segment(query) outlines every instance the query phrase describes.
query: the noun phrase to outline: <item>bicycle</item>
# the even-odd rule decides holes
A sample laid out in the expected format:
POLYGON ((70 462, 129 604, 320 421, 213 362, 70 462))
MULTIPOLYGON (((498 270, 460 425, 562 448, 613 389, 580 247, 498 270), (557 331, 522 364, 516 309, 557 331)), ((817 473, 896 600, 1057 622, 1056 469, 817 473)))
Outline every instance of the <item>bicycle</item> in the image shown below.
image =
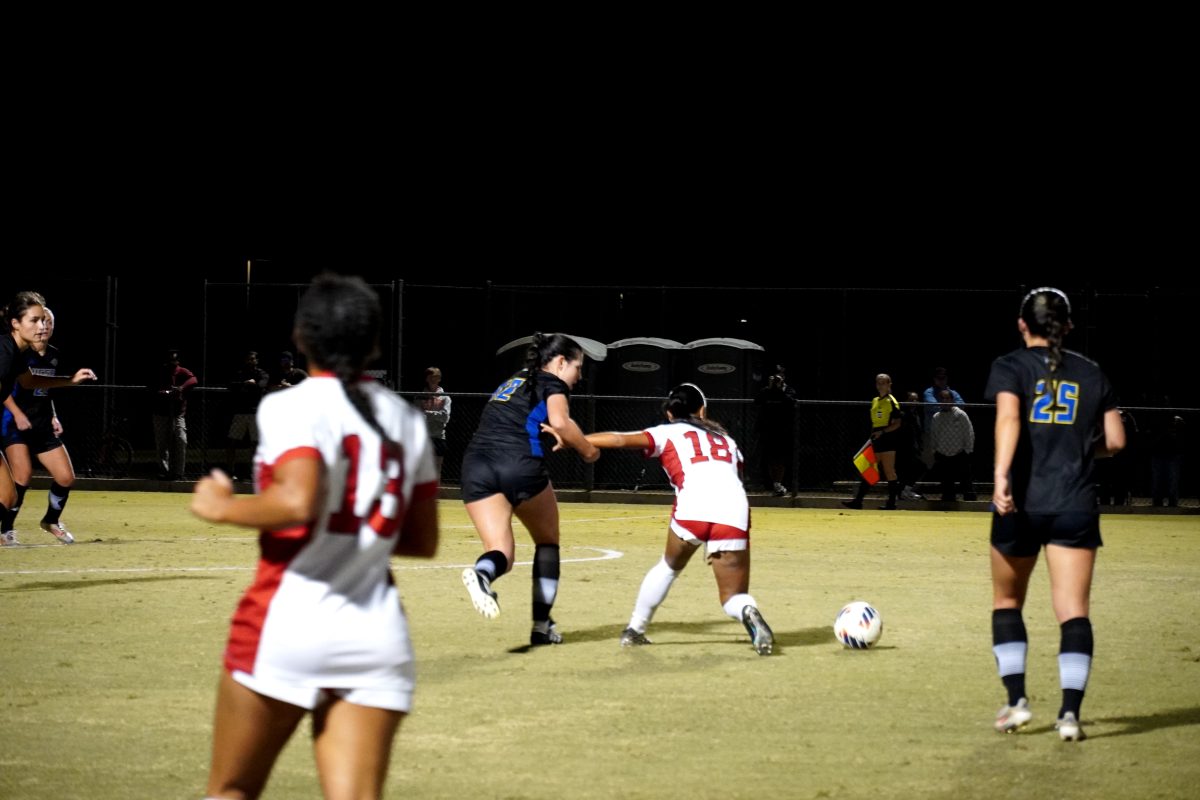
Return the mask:
POLYGON ((131 443, 122 433, 129 418, 124 417, 113 417, 100 438, 88 467, 87 473, 89 477, 112 478, 123 478, 128 476, 133 461, 133 449, 131 443))

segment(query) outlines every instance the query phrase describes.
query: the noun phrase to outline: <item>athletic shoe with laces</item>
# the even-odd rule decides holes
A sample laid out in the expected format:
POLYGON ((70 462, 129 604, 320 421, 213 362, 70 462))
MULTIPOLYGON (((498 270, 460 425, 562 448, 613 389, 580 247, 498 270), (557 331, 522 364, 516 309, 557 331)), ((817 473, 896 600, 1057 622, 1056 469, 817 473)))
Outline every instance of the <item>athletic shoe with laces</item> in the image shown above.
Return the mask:
POLYGON ((776 482, 773 487, 773 491, 774 495, 779 497, 786 496, 788 492, 787 488, 783 484, 776 482))
POLYGON ((742 621, 752 640, 754 648, 758 654, 763 656, 771 654, 773 647, 773 633, 757 608, 751 605, 743 607, 742 616, 742 621))
POLYGON ((626 627, 622 632, 620 639, 620 646, 624 647, 648 645, 652 643, 643 632, 639 632, 630 627, 626 627))
POLYGON ((536 622, 530 636, 530 646, 553 645, 563 643, 563 638, 561 634, 558 630, 554 621, 551 618, 548 622, 546 631, 539 630, 536 622))
POLYGON ((1055 726, 1062 741, 1081 741, 1086 738, 1080 723, 1073 712, 1066 712, 1063 717, 1057 720, 1055 726))
POLYGON ((908 501, 922 501, 926 499, 924 496, 914 490, 913 488, 907 486, 902 489, 899 498, 908 501))
POLYGON ((465 568, 462 573, 462 581, 476 610, 487 619, 494 619, 499 615, 500 611, 497 599, 497 594, 490 589, 490 583, 486 576, 471 568, 465 568))
POLYGON ((1015 705, 1002 707, 997 714, 994 726, 998 732, 1007 733, 1014 732, 1028 723, 1033 716, 1026 698, 1021 697, 1015 705))
POLYGON ((71 544, 75 542, 73 535, 69 532, 61 522, 51 522, 53 523, 41 522, 41 528, 54 536, 63 544, 71 544))
POLYGON ((0 535, 0 546, 15 546, 21 544, 18 540, 15 530, 4 532, 0 535))

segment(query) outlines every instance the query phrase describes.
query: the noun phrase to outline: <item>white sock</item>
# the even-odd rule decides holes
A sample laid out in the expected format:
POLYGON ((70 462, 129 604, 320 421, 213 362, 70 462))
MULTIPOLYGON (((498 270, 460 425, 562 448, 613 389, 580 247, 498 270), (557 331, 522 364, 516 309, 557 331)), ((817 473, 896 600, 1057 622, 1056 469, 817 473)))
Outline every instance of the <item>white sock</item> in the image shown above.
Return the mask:
POLYGON ((747 606, 757 606, 756 602, 751 595, 744 593, 740 593, 733 596, 723 604, 723 608, 726 614, 732 618, 740 622, 742 621, 742 611, 747 606))
POLYGON ((640 633, 644 633, 656 610, 665 599, 679 572, 671 569, 663 558, 648 571, 641 584, 630 621, 629 627, 640 633))

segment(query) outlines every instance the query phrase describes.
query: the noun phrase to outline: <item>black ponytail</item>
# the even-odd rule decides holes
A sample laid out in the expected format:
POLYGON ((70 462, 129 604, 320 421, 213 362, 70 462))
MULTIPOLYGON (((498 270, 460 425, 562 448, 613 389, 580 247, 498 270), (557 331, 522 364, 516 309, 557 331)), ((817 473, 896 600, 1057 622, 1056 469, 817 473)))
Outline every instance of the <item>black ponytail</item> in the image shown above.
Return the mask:
POLYGON ((300 301, 295 318, 295 329, 306 353, 318 367, 331 371, 338 379, 350 403, 363 418, 388 444, 392 442, 376 418, 368 397, 359 383, 366 365, 377 355, 382 313, 377 294, 361 278, 340 276, 326 273, 316 277, 300 301))
POLYGON ((684 422, 721 435, 726 435, 727 431, 717 422, 698 416, 700 412, 706 405, 706 399, 700 388, 690 383, 684 383, 673 388, 663 406, 664 413, 668 413, 673 421, 684 422))
POLYGON ((1055 374, 1063 363, 1063 341, 1071 326, 1070 314, 1071 310, 1070 303, 1064 292, 1051 287, 1040 287, 1029 292, 1022 301, 1020 316, 1025 323, 1030 334, 1047 339, 1048 360, 1048 384, 1055 379, 1055 374))
POLYGON ((535 332, 532 338, 532 342, 526 352, 525 365, 529 378, 526 382, 526 388, 529 392, 533 392, 536 372, 560 354, 570 361, 582 356, 583 352, 582 347, 574 340, 562 334, 544 334, 540 332, 535 332))

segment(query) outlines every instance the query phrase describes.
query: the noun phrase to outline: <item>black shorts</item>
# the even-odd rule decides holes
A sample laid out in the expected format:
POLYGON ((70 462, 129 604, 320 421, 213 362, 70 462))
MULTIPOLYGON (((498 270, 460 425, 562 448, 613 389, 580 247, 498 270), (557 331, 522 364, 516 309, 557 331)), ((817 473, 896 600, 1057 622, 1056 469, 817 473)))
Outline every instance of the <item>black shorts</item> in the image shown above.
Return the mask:
POLYGON ((461 474, 461 496, 464 503, 474 502, 499 493, 504 495, 510 504, 514 507, 542 492, 549 484, 549 476, 543 459, 527 454, 514 454, 510 452, 494 450, 468 450, 463 459, 461 474))
POLYGON ((432 441, 434 448, 435 457, 444 458, 447 448, 447 443, 445 439, 439 438, 433 438, 432 441))
POLYGON ((899 430, 882 433, 879 437, 873 440, 873 448, 876 453, 889 452, 893 452, 899 449, 906 443, 902 440, 899 430))
POLYGON ((1067 512, 1056 514, 1030 514, 1019 511, 1005 516, 993 514, 991 537, 991 544, 1001 553, 1008 556, 1021 557, 1036 556, 1043 545, 1050 544, 1073 548, 1096 549, 1103 545, 1099 527, 1099 514, 1088 512, 1067 512))
POLYGON ((30 430, 22 431, 16 428, 15 422, 10 425, 3 437, 2 445, 6 450, 10 445, 26 445, 33 454, 39 454, 51 451, 63 446, 63 442, 54 433, 51 423, 47 421, 43 422, 35 420, 30 430))

